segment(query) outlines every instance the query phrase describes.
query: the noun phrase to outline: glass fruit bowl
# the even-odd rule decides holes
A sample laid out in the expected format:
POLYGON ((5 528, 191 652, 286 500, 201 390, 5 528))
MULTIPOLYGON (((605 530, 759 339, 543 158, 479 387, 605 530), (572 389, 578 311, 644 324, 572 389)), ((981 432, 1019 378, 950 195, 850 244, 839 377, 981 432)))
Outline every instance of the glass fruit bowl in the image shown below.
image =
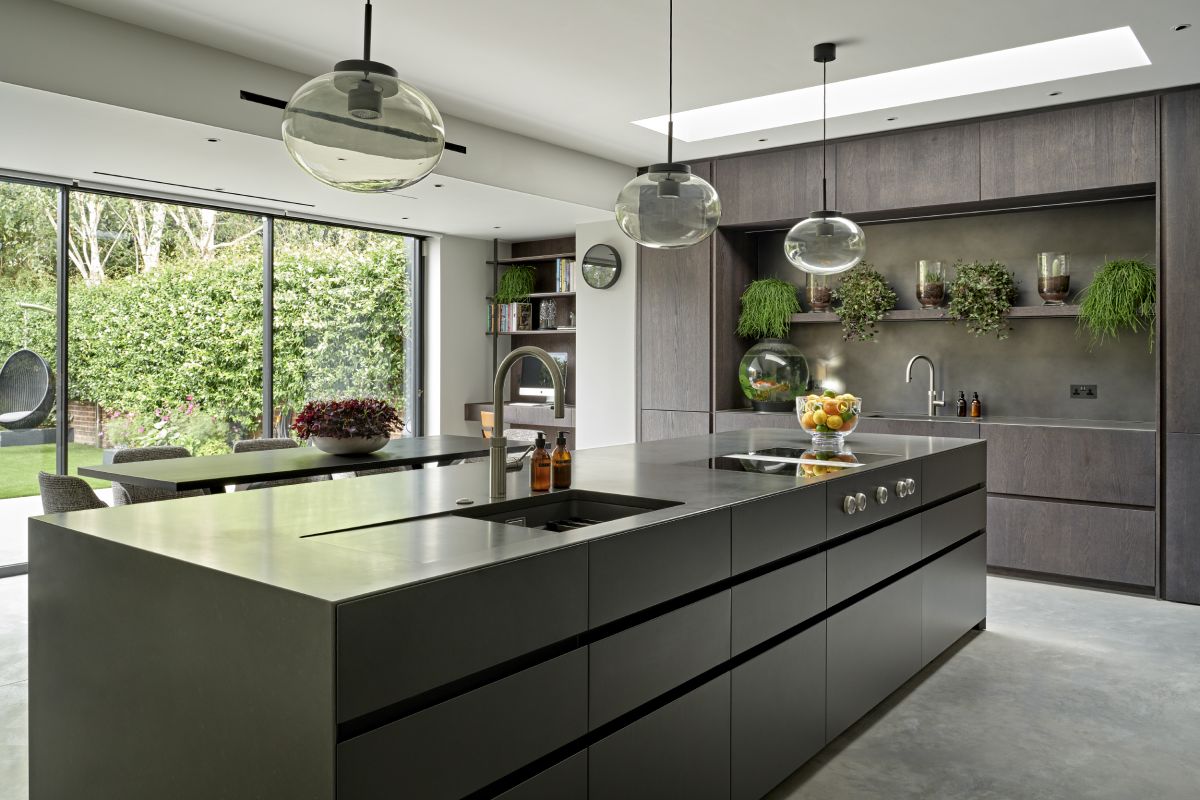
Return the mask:
POLYGON ((827 391, 820 395, 812 394, 796 398, 796 412, 801 428, 812 436, 814 447, 821 449, 840 449, 841 445, 858 424, 862 408, 862 399, 847 393, 839 394, 832 391, 827 391))

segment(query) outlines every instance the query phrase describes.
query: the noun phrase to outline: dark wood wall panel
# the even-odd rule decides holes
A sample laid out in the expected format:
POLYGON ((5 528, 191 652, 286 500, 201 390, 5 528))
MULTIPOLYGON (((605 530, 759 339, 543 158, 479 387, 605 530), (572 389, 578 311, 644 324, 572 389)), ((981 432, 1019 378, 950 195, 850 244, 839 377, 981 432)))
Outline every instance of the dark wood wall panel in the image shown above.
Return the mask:
POLYGON ((1152 587, 1155 583, 1155 511, 1016 498, 988 497, 988 566, 1048 573, 1085 579, 1152 587))
POLYGON ((988 441, 988 490, 995 493, 1153 507, 1156 499, 1155 435, 1153 431, 1024 426, 992 424, 980 424, 980 436, 988 441))
POLYGON ((641 429, 639 441, 652 441, 696 435, 704 435, 710 432, 709 414, 705 412, 685 412, 650 410, 641 411, 641 429))
POLYGON ((1194 312, 1200 305, 1200 150, 1197 138, 1200 127, 1200 91, 1166 94, 1162 99, 1162 155, 1160 209, 1161 231, 1160 299, 1161 309, 1162 387, 1165 410, 1163 428, 1168 433, 1200 434, 1200 353, 1197 349, 1194 312))
POLYGON ((574 252, 575 246, 575 236, 562 237, 513 243, 511 247, 511 254, 513 258, 523 258, 574 252))
POLYGON ((850 213, 935 206, 978 201, 980 197, 980 171, 979 124, 968 124, 935 128, 848 141, 837 144, 837 201, 839 210, 850 213))
MULTIPOLYGON (((668 250, 639 247, 639 336, 640 358, 640 408, 645 409, 709 412, 711 403, 710 374, 712 368, 711 349, 711 271, 713 242, 711 238, 704 243, 683 249, 668 250)), ((705 162, 694 166, 695 173, 706 179, 711 178, 711 165, 705 162)))
MULTIPOLYGON (((755 153, 718 160, 714 163, 714 183, 722 202, 722 225, 789 221, 803 217, 821 207, 821 147, 806 147, 755 153)), ((835 155, 831 147, 827 166, 831 204, 834 199, 835 173, 835 155)))
POLYGON ((1157 178, 1156 162, 1155 98, 1141 97, 1042 112, 982 122, 980 126, 981 164, 981 195, 984 200, 1153 183, 1157 178))
POLYGON ((712 343, 714 357, 712 367, 712 408, 716 410, 748 407, 748 402, 738 382, 736 367, 744 353, 755 342, 737 336, 736 331, 740 308, 738 300, 750 282, 757 278, 757 237, 734 230, 718 230, 715 235, 715 257, 713 274, 712 343))
POLYGON ((1200 604, 1200 488, 1200 435, 1168 433, 1165 437, 1163 540, 1163 566, 1162 595, 1167 600, 1200 604))

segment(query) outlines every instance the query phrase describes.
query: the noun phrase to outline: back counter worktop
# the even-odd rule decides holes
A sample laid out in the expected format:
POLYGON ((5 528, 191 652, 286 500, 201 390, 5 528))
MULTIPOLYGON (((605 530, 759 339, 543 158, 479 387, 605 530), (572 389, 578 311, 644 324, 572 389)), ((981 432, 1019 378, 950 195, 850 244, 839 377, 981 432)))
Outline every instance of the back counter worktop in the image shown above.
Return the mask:
POLYGON ((524 516, 528 473, 509 474, 509 501, 488 507, 486 464, 473 464, 40 517, 30 522, 30 709, 32 798, 264 798, 364 800, 376 798, 754 798, 762 796, 986 617, 986 444, 966 439, 862 434, 849 442, 869 465, 814 477, 709 469, 714 456, 808 443, 801 433, 764 429, 580 451, 574 461, 574 496, 655 506, 644 512, 562 533, 451 515, 471 499, 470 513, 524 516))

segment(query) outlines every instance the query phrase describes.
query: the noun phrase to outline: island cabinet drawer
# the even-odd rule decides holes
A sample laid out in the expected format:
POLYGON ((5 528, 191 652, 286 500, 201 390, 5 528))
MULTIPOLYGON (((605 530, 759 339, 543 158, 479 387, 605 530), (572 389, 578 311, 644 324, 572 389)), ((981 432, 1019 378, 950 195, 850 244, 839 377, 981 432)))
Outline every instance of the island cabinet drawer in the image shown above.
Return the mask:
POLYGON ((721 509, 588 543, 588 617, 591 628, 602 625, 730 577, 730 509, 721 509))
POLYGON ((728 660, 730 656, 730 592, 726 590, 595 642, 589 646, 589 729, 594 729, 728 660))
POLYGON ((565 759, 497 796, 494 800, 587 800, 587 770, 588 766, 587 751, 581 751, 565 759))
POLYGON ((336 619, 336 712, 340 723, 582 633, 587 626, 587 545, 578 545, 338 605, 336 619))
POLYGON ((826 486, 818 485, 798 489, 740 505, 732 508, 732 573, 737 574, 818 545, 825 540, 826 518, 826 486))
POLYGON ((983 485, 988 479, 988 468, 987 452, 990 445, 984 444, 976 444, 937 453, 923 458, 920 463, 922 491, 921 495, 923 503, 929 503, 974 487, 983 485))
POLYGON ((730 677, 727 672, 592 745, 589 749, 588 800, 664 800, 677 798, 691 800, 728 800, 730 787, 730 677))
POLYGON ((826 622, 821 622, 740 665, 731 672, 731 800, 759 800, 825 745, 826 653, 826 622))
POLYGON ((920 572, 923 582, 923 619, 922 664, 928 663, 986 617, 986 538, 980 535, 958 546, 924 567, 920 572))
POLYGON ((874 524, 905 512, 918 508, 921 504, 922 490, 920 468, 918 464, 909 462, 889 467, 876 469, 863 474, 850 474, 827 483, 827 524, 828 538, 833 538, 874 524), (860 493, 866 499, 863 510, 855 509, 853 514, 846 511, 847 498, 856 498, 860 493), (896 490, 897 483, 911 479, 915 488, 913 493, 901 498, 896 490), (880 503, 876 492, 881 489, 885 491, 885 502, 880 503))
POLYGON ((829 618, 827 622, 827 702, 826 741, 832 740, 884 699, 919 670, 922 663, 922 575, 916 572, 867 597, 829 618))
POLYGON ((827 604, 831 607, 881 582, 919 561, 921 557, 922 515, 915 515, 839 545, 828 551, 827 580, 827 604))
POLYGON ((581 648, 337 744, 337 800, 390 800, 399 796, 436 800, 456 800, 573 741, 586 733, 587 657, 581 648))
POLYGON ((826 607, 826 553, 819 553, 734 586, 732 590, 732 654, 737 655, 823 612, 826 607))
POLYGON ((946 548, 986 527, 987 517, 987 503, 986 490, 979 489, 975 491, 929 509, 922 514, 922 535, 921 558, 926 557, 946 548))

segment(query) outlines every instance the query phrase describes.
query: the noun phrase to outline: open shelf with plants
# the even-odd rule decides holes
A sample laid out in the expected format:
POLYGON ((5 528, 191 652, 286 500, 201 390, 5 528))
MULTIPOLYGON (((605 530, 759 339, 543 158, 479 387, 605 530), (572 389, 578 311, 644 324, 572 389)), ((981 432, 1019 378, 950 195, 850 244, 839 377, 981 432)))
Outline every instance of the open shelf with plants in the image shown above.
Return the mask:
MULTIPOLYGON (((1063 305, 1059 306, 1044 305, 1040 306, 1012 306, 1007 315, 1009 319, 1044 318, 1076 318, 1079 314, 1080 305, 1063 305)), ((889 311, 884 314, 883 321, 926 321, 930 322, 943 321, 952 322, 956 319, 947 315, 945 308, 930 309, 898 309, 889 311)), ((792 324, 836 323, 840 320, 835 312, 802 312, 791 316, 792 324)))

